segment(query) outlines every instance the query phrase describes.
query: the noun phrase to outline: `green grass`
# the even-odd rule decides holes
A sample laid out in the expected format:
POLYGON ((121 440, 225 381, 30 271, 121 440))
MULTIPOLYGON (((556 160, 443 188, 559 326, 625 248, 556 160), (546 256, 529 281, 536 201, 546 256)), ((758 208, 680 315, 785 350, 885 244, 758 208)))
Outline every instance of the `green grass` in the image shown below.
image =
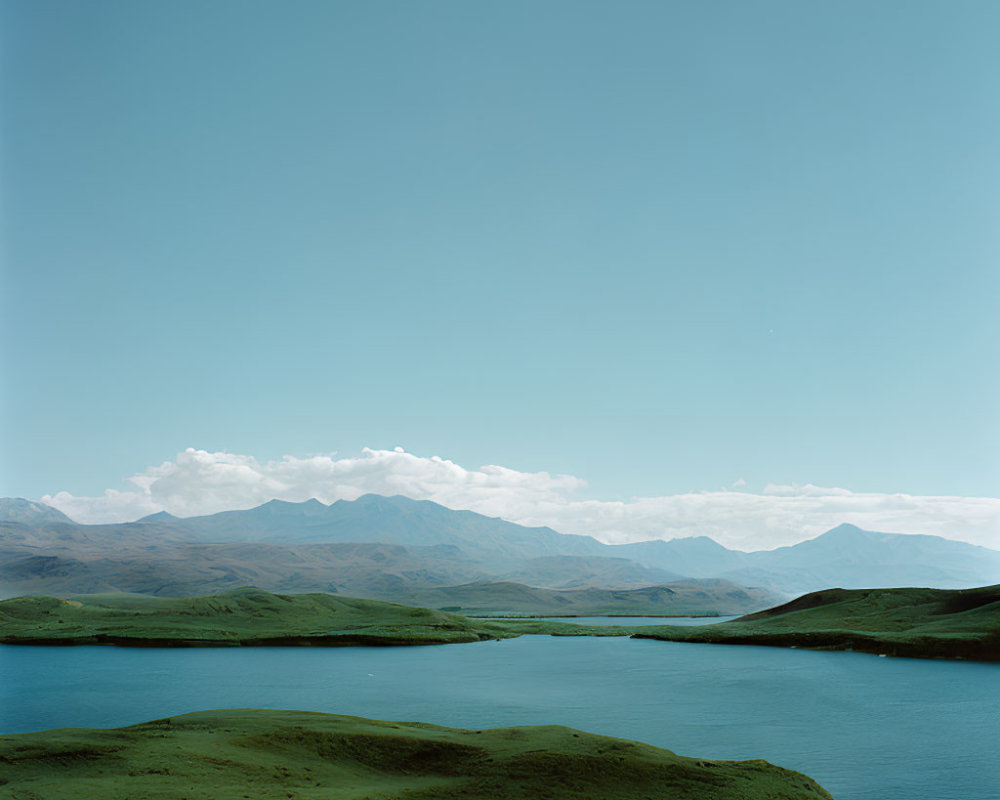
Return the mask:
POLYGON ((469 642, 506 636, 503 627, 433 610, 324 594, 276 595, 253 588, 218 595, 190 598, 155 598, 132 595, 94 595, 65 600, 48 597, 17 598, 0 602, 0 643, 79 644, 101 643, 144 646, 300 644, 334 645, 363 644, 427 644, 469 642))
POLYGON ((966 590, 941 590, 917 588, 854 590, 832 589, 805 595, 781 606, 745 616, 731 622, 692 628, 668 626, 638 629, 637 637, 675 641, 732 644, 753 644, 835 650, 850 650, 895 656, 1000 661, 1000 585, 966 590))
POLYGON ((830 795, 808 777, 761 761, 726 762, 687 758, 644 744, 589 734, 554 725, 473 731, 409 722, 380 722, 361 718, 288 711, 232 710, 190 714, 114 730, 69 729, 0 737, 0 792, 9 797, 54 800, 206 800, 293 798, 300 800, 390 800, 460 800, 521 798, 629 800, 647 798, 704 800, 830 800, 830 795))
POLYGON ((106 644, 153 647, 288 645, 322 646, 447 644, 509 638, 527 634, 566 636, 631 636, 672 641, 767 645, 867 652, 898 656, 1000 661, 1000 586, 959 591, 924 589, 829 590, 806 595, 786 604, 729 622, 697 627, 659 626, 585 626, 546 620, 505 621, 468 618, 446 612, 324 594, 278 595, 254 589, 196 598, 156 598, 133 595, 94 595, 65 600, 49 597, 17 598, 0 602, 0 644, 106 644))
POLYGON ((0 601, 0 644, 111 644, 123 646, 221 646, 286 645, 342 646, 353 645, 411 645, 461 643, 508 638, 530 633, 562 635, 625 635, 629 629, 577 626, 556 622, 529 621, 505 622, 468 618, 440 611, 324 594, 277 595, 252 588, 218 595, 190 598, 156 598, 134 595, 90 595, 65 600, 51 597, 26 597, 0 601))

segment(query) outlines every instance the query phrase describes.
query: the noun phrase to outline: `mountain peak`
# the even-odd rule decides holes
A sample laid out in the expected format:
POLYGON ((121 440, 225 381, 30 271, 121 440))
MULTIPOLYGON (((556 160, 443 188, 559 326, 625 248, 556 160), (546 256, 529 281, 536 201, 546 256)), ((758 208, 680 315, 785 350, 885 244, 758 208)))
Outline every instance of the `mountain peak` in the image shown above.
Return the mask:
POLYGON ((825 541, 836 540, 858 540, 866 538, 871 538, 876 532, 866 530, 849 523, 843 523, 815 537, 815 540, 822 539, 825 541))
POLYGON ((826 532, 829 533, 849 533, 868 532, 859 527, 850 523, 841 523, 841 524, 826 532))
POLYGON ((375 505, 379 504, 388 505, 394 505, 398 506, 433 501, 418 501, 401 494, 389 495, 383 495, 375 493, 365 493, 354 500, 353 502, 363 505, 375 505))
POLYGON ((19 498, 0 498, 0 521, 25 523, 56 522, 75 524, 73 520, 58 510, 41 502, 19 498))
POLYGON ((710 537, 703 535, 683 537, 674 538, 663 542, 676 551, 699 552, 707 554, 726 551, 726 548, 710 537))
POLYGON ((313 513, 324 510, 328 508, 325 504, 315 498, 300 502, 282 500, 275 498, 249 511, 258 511, 262 510, 271 512, 284 513, 313 513))
POLYGON ((164 510, 146 516, 139 519, 138 522, 172 522, 179 521, 180 518, 164 510))
POLYGON ((358 508, 373 511, 384 511, 408 514, 416 513, 424 515, 446 513, 468 514, 473 512, 452 509, 430 500, 418 500, 401 494, 389 495, 383 495, 375 493, 366 493, 351 501, 345 501, 358 508))

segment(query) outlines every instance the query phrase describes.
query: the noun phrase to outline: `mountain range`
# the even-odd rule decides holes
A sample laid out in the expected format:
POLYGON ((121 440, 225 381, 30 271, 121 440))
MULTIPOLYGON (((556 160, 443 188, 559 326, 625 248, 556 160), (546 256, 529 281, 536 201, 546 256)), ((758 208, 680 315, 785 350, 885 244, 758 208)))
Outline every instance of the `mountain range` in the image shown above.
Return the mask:
POLYGON ((163 512, 127 524, 82 525, 40 502, 0 498, 0 596, 121 591, 170 596, 226 591, 251 584, 274 592, 331 591, 354 596, 461 609, 469 613, 584 614, 621 607, 620 613, 743 613, 766 607, 791 595, 832 587, 909 586, 959 588, 1000 582, 1000 552, 934 536, 869 532, 846 524, 794 546, 748 553, 730 550, 704 536, 610 546, 587 536, 563 534, 546 527, 534 528, 400 496, 365 495, 353 501, 289 503, 275 500, 252 509, 182 519, 163 512), (672 587, 670 592, 622 595, 656 586, 672 587))

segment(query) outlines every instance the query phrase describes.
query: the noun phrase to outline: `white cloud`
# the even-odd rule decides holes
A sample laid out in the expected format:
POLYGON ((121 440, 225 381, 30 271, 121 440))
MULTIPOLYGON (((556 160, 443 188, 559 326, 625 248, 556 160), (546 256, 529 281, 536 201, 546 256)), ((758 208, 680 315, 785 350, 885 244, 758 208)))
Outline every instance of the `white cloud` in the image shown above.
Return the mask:
POLYGON ((331 455, 290 456, 260 464, 253 456, 188 449, 175 458, 129 479, 132 491, 108 490, 100 497, 77 497, 63 491, 40 499, 81 522, 128 521, 163 509, 182 517, 238 508, 250 508, 275 498, 291 501, 354 499, 365 493, 400 494, 530 525, 548 525, 562 532, 589 534, 609 543, 706 535, 727 546, 747 550, 770 548, 808 539, 845 521, 872 530, 935 534, 1000 549, 1000 498, 863 493, 811 485, 769 485, 760 493, 747 492, 741 479, 728 489, 609 502, 576 497, 588 484, 574 476, 522 472, 492 464, 471 471, 447 459, 417 456, 397 447, 392 450, 365 450, 357 457, 337 458, 331 455))

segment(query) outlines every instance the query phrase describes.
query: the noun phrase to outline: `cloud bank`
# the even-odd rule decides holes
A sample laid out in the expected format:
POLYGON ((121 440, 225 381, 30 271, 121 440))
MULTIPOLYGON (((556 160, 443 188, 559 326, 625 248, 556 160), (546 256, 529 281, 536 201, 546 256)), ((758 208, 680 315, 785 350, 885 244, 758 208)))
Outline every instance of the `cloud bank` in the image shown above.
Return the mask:
POLYGON ((745 483, 738 479, 730 489, 638 498, 617 502, 578 498, 588 484, 580 478, 543 472, 528 473, 490 464, 473 471, 441 457, 424 458, 401 450, 364 449, 358 457, 288 456, 261 464, 253 456, 188 449, 172 460, 127 479, 134 488, 123 491, 109 489, 100 497, 82 497, 60 492, 40 499, 82 523, 130 521, 162 509, 181 517, 255 506, 276 498, 297 503, 314 497, 325 503, 356 498, 365 493, 399 494, 529 525, 548 525, 561 532, 588 534, 609 543, 706 535, 731 548, 746 550, 769 549, 813 537, 845 521, 870 530, 932 534, 1000 549, 1000 498, 861 493, 840 488, 770 485, 758 494, 744 490, 745 483))

